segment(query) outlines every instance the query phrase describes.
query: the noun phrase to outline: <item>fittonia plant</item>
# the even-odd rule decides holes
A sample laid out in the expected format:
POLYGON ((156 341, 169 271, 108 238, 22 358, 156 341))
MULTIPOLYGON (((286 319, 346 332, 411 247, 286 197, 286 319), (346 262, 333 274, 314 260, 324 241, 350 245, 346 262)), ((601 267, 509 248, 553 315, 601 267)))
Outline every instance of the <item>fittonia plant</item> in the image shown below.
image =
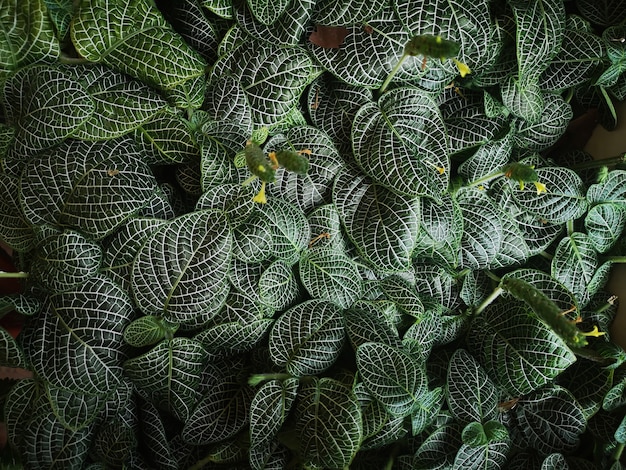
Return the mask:
POLYGON ((12 249, 25 286, 22 294, 2 298, 2 313, 14 308, 28 318, 17 340, 1 329, 0 365, 29 369, 34 377, 2 385, 3 416, 10 442, 6 458, 33 469, 197 468, 308 469, 619 469, 626 438, 626 355, 608 333, 617 303, 603 290, 612 265, 626 260, 626 172, 621 157, 604 168, 581 150, 555 145, 574 117, 596 107, 606 128, 616 124, 614 103, 626 98, 626 3, 606 0, 318 0, 203 0, 153 3, 149 0, 8 0, 0 3, 0 101, 0 239, 12 249))

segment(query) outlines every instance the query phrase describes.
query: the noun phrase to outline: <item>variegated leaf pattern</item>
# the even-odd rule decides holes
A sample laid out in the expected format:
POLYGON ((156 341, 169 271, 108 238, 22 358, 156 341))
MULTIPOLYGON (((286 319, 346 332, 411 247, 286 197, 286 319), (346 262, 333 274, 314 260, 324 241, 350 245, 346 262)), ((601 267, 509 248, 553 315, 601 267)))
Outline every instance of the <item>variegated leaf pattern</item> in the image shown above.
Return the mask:
POLYGON ((4 172, 0 172, 0 238, 9 246, 16 250, 26 252, 31 250, 35 244, 35 236, 33 228, 22 212, 19 208, 19 179, 4 172))
POLYGON ((53 411, 56 417, 66 429, 73 431, 77 431, 92 423, 99 417, 100 413, 105 406, 108 396, 91 395, 79 393, 45 384, 45 390, 53 411))
POLYGON ((219 442, 234 436, 238 433, 249 423, 250 415, 250 407, 253 395, 252 389, 246 384, 242 385, 232 373, 224 373, 218 382, 204 395, 187 420, 180 434, 183 441, 193 445, 199 445, 219 442))
POLYGON ((132 461, 132 454, 137 448, 138 444, 136 434, 132 424, 118 418, 114 418, 105 422, 99 426, 92 442, 92 450, 94 457, 106 465, 113 466, 119 466, 128 461, 132 461))
POLYGON ((446 398, 451 413, 461 422, 465 423, 474 421, 483 422, 496 418, 499 390, 475 358, 463 349, 457 349, 451 357, 447 377, 446 398))
POLYGON ((519 227, 518 221, 513 218, 510 213, 500 209, 498 212, 502 228, 502 238, 500 247, 496 256, 490 263, 490 269, 509 267, 522 264, 529 259, 531 255, 531 251, 526 242, 523 231, 519 227))
POLYGON ((207 86, 202 110, 207 113, 207 118, 214 121, 235 122, 247 129, 251 132, 253 127, 253 121, 252 109, 243 87, 232 75, 214 76, 207 86))
MULTIPOLYGON (((225 184, 217 186, 213 186, 204 191, 202 195, 198 200, 195 207, 196 210, 206 210, 210 209, 223 211, 226 215, 232 228, 236 228, 253 214, 255 205, 252 200, 254 193, 250 186, 244 186, 237 184, 225 184)), ((253 226, 248 225, 251 229, 253 226)))
POLYGON ((324 0, 316 2, 312 20, 316 25, 335 26, 346 26, 359 25, 366 22, 372 18, 376 18, 378 14, 389 3, 385 0, 377 0, 373 1, 361 0, 356 1, 350 0, 333 1, 331 0, 324 0))
POLYGON ((4 328, 0 327, 0 367, 27 368, 28 366, 22 349, 8 331, 4 328))
POLYGON ((179 217, 158 228, 153 235, 141 248, 137 254, 132 269, 132 287, 136 303, 144 313, 163 315, 168 321, 193 324, 206 321, 219 310, 226 298, 227 290, 223 289, 231 258, 232 235, 228 223, 223 213, 211 210, 190 213, 179 217))
POLYGON ((282 0, 270 2, 266 0, 246 0, 246 7, 242 1, 236 9, 235 17, 241 27, 255 39, 272 44, 295 45, 299 43, 309 23, 315 2, 314 0, 282 0), (259 8, 263 2, 267 8, 259 8), (271 12, 271 16, 266 13, 271 12), (258 5, 253 6, 254 2, 258 5))
POLYGON ((556 248, 551 264, 551 274, 556 280, 560 282, 574 294, 582 308, 590 301, 590 295, 588 289, 599 266, 598 256, 587 234, 579 232, 574 232, 560 241, 556 248))
POLYGON ((524 120, 514 120, 513 124, 516 128, 515 139, 515 145, 521 148, 538 151, 544 150, 555 144, 560 137, 565 133, 568 124, 573 117, 573 112, 569 104, 564 101, 559 95, 551 94, 543 94, 541 113, 535 122, 531 122, 524 120))
POLYGON ((454 267, 458 263, 464 224, 462 212, 457 201, 448 194, 443 194, 440 199, 425 197, 420 198, 421 207, 419 231, 414 256, 424 259, 429 259, 436 263, 443 263, 454 267))
POLYGON ((154 345, 159 342, 167 336, 170 338, 177 329, 179 325, 171 325, 164 321, 162 317, 158 317, 153 315, 146 315, 133 320, 124 331, 124 339, 126 343, 134 347, 140 348, 154 345))
POLYGON ((545 454, 556 452, 568 453, 579 444, 585 421, 584 414, 576 400, 568 390, 558 386, 552 386, 535 392, 523 398, 513 411, 518 425, 518 429, 521 433, 525 442, 545 454))
MULTIPOLYGON (((577 300, 573 293, 564 285, 548 273, 542 271, 537 269, 527 268, 522 268, 507 273, 503 278, 511 277, 522 280, 532 285, 538 289, 552 301, 558 305, 564 312, 574 307, 578 308, 577 300)), ((577 314, 575 312, 563 313, 570 318, 575 319, 577 314)))
POLYGON ((80 55, 91 62, 101 63, 132 76, 159 89, 170 90, 181 87, 189 94, 193 94, 194 79, 203 75, 205 66, 204 62, 197 52, 190 48, 165 20, 154 4, 144 0, 134 0, 130 3, 117 0, 97 0, 81 5, 72 22, 71 31, 72 42, 80 55))
POLYGON ((621 205, 626 205, 626 170, 618 169, 610 172, 606 178, 600 183, 594 184, 590 186, 587 192, 587 199, 591 205, 606 202, 610 202, 617 203, 621 205))
POLYGON ((145 401, 140 404, 139 414, 139 418, 142 424, 141 434, 140 438, 150 454, 152 462, 161 468, 172 470, 178 468, 178 462, 175 460, 174 451, 168 439, 166 428, 168 422, 162 418, 157 407, 151 403, 145 401))
POLYGON ((448 157, 448 140, 444 123, 436 103, 427 93, 416 88, 399 88, 387 92, 375 103, 366 104, 356 113, 352 130, 352 145, 355 159, 364 172, 376 182, 395 192, 411 196, 424 195, 438 198, 447 187, 450 168, 448 157))
POLYGON ((307 173, 302 175, 280 168, 276 172, 276 181, 267 187, 268 197, 278 197, 291 202, 299 207, 303 212, 308 213, 314 208, 323 204, 331 202, 331 193, 332 183, 337 174, 344 165, 335 146, 327 134, 311 126, 290 127, 284 134, 275 135, 266 142, 263 150, 267 153, 280 150, 307 151, 303 155, 309 162, 309 167, 307 173))
POLYGON ((468 337, 469 352, 478 359, 481 365, 496 382, 498 386, 503 388, 511 395, 515 397, 529 393, 548 384, 559 374, 575 361, 575 356, 560 337, 538 319, 528 315, 529 308, 523 303, 509 301, 505 304, 493 304, 473 321, 468 337))
POLYGON ((259 288, 259 282, 264 271, 274 262, 270 260, 264 260, 260 262, 250 263, 234 258, 231 264, 228 274, 228 279, 233 288, 238 292, 244 295, 248 296, 261 303, 259 288))
POLYGON ((17 294, 9 294, 0 296, 0 308, 2 312, 6 312, 14 310, 21 315, 26 316, 33 316, 40 312, 42 304, 42 300, 37 297, 30 295, 15 293, 17 294))
POLYGON ((413 271, 414 271, 415 286, 418 293, 433 298, 439 304, 450 310, 454 310, 461 305, 461 301, 459 294, 460 288, 457 284, 457 280, 451 271, 439 265, 433 264, 415 263, 413 271))
POLYGON ((453 466, 454 469, 473 468, 483 468, 500 469, 504 468, 507 463, 511 445, 510 441, 507 440, 503 441, 493 441, 483 445, 477 446, 469 444, 463 444, 456 455, 453 466))
POLYGON ((289 264, 282 260, 276 260, 265 269, 259 278, 258 289, 260 299, 262 303, 271 309, 280 311, 285 310, 293 305, 301 295, 301 289, 300 284, 293 267, 289 264))
POLYGON ((326 377, 319 379, 315 378, 301 386, 295 408, 296 418, 296 432, 299 439, 298 451, 303 457, 308 466, 327 468, 348 468, 358 449, 362 438, 362 426, 359 402, 351 389, 340 382, 331 378, 326 377))
POLYGON ((156 114, 147 122, 141 124, 133 133, 133 138, 138 148, 144 156, 145 161, 152 164, 186 163, 197 159, 199 154, 199 147, 192 133, 189 123, 177 114, 173 114, 167 110, 156 114))
POLYGON ((439 427, 426 438, 414 455, 413 463, 423 465, 428 465, 434 467, 452 467, 457 452, 462 444, 461 436, 462 426, 457 422, 453 422, 439 427))
POLYGON ((330 247, 338 251, 343 252, 347 252, 347 244, 341 229, 341 222, 339 214, 334 204, 326 204, 318 207, 307 215, 311 232, 311 239, 308 245, 308 250, 324 249, 322 248, 330 247))
POLYGON ((594 249, 600 253, 608 251, 619 239, 626 226, 626 206, 621 204, 601 203, 590 208, 584 220, 585 230, 594 249))
POLYGON ((311 59, 306 52, 298 46, 288 47, 275 44, 261 44, 257 41, 249 40, 228 53, 219 59, 212 69, 211 76, 216 77, 230 74, 242 86, 251 107, 255 124, 269 126, 276 124, 296 105, 301 94, 309 81, 313 66, 311 59))
POLYGON ((428 392, 427 380, 425 367, 422 361, 417 360, 402 350, 383 343, 369 342, 359 346, 356 352, 356 358, 359 374, 368 392, 382 403, 390 414, 394 416, 407 416, 417 406, 423 395, 428 392))
POLYGON ((22 2, 18 0, 5 0, 0 9, 0 28, 3 34, 3 40, 0 46, 0 78, 5 79, 9 72, 33 63, 53 63, 60 54, 60 46, 54 30, 54 26, 49 15, 50 11, 44 0, 37 0, 26 2, 22 2))
POLYGON ((144 354, 131 358, 124 362, 124 371, 133 383, 139 395, 159 408, 165 409, 184 422, 190 417, 195 404, 200 398, 198 390, 200 382, 202 369, 206 356, 206 352, 200 343, 191 339, 182 337, 177 337, 170 340, 164 340, 144 354))
POLYGON ((271 254, 275 257, 283 260, 288 263, 295 263, 298 259, 302 250, 306 247, 310 239, 310 228, 307 220, 302 210, 293 204, 280 199, 276 198, 270 200, 259 209, 265 222, 270 230, 272 243, 271 254))
POLYGON ((110 393, 120 384, 122 377, 122 362, 124 358, 123 331, 133 315, 133 307, 129 297, 121 288, 101 274, 93 277, 75 289, 51 295, 45 303, 41 314, 33 318, 25 327, 23 334, 23 345, 25 355, 39 377, 48 382, 51 386, 85 394, 102 395, 110 393))
POLYGON ((233 230, 233 257, 246 263, 258 263, 266 260, 270 258, 274 255, 272 248, 273 244, 273 236, 271 228, 266 222, 262 215, 257 212, 252 214, 250 218, 233 230))
POLYGON ((282 427, 297 396, 299 383, 298 379, 294 378, 290 378, 283 381, 276 380, 272 380, 265 383, 257 390, 251 402, 250 409, 250 442, 251 462, 253 453, 257 450, 260 451, 270 445, 282 427))
POLYGON ((354 306, 344 311, 344 315, 345 327, 348 338, 355 351, 362 343, 375 342, 387 344, 396 348, 401 348, 401 343, 398 331, 389 321, 386 317, 383 309, 378 306, 371 308, 365 308, 362 302, 357 302, 354 306))
POLYGON ((86 122, 74 133, 73 137, 86 140, 106 140, 118 137, 131 132, 150 119, 160 110, 164 109, 169 104, 156 91, 145 84, 124 74, 100 65, 82 66, 65 67, 60 70, 73 77, 80 83, 89 95, 94 105, 94 112, 86 122))
POLYGON ((111 233, 128 218, 146 204, 156 188, 156 181, 150 169, 143 161, 130 140, 123 138, 110 141, 92 142, 69 140, 53 150, 28 162, 23 170, 20 182, 21 203, 26 219, 33 225, 49 224, 64 227, 75 228, 97 240, 111 233))
POLYGON ((333 191, 333 199, 341 218, 342 224, 348 236, 356 246, 362 256, 374 267, 383 271, 404 271, 410 266, 419 228, 420 198, 401 196, 373 183, 363 175, 353 171, 343 170, 336 178, 333 191))
POLYGON ((8 390, 5 400, 4 411, 4 421, 6 424, 7 436, 11 443, 19 447, 22 445, 25 434, 25 430, 34 414, 36 404, 38 401, 47 400, 38 380, 34 378, 23 378, 8 390))
POLYGON ((517 182, 509 181, 510 190, 515 201, 529 213, 536 215, 547 222, 559 224, 581 217, 585 212, 588 206, 584 195, 585 191, 584 183, 574 171, 563 167, 545 167, 536 170, 539 181, 546 186, 546 191, 539 193, 532 184, 527 184, 523 190, 517 182))
POLYGON ((317 298, 329 301, 343 308, 348 308, 361 297, 363 286, 356 263, 343 253, 329 248, 316 250, 304 250, 299 261, 299 269, 300 279, 304 287, 312 298, 317 298))
POLYGON ((399 275, 393 275, 381 280, 380 284, 383 292, 387 299, 393 302, 399 310, 408 315, 417 318, 424 313, 424 306, 419 296, 414 284, 399 275))
POLYGON ((413 323, 404 333, 402 337, 402 344, 405 349, 417 357, 428 358, 435 344, 439 343, 440 339, 444 339, 442 333, 444 328, 442 315, 440 310, 430 309, 415 317, 413 323))
POLYGON ((345 337, 345 333, 341 309, 331 302, 319 299, 312 299, 296 305, 281 315, 276 321, 270 332, 269 341, 269 350, 272 360, 278 367, 285 368, 288 373, 296 377, 319 374, 330 367, 337 359, 341 351, 345 337))
POLYGON ((194 339, 202 344, 206 351, 215 355, 231 355, 246 352, 251 350, 259 344, 266 337, 269 330, 274 325, 274 320, 270 319, 257 319, 247 323, 237 322, 222 323, 217 325, 208 327, 198 334, 194 336, 194 339))
POLYGON ((564 229, 564 224, 560 223, 559 224, 551 223, 540 216, 527 213, 528 212, 520 212, 515 218, 519 228, 521 231, 529 250, 530 257, 543 251, 553 243, 562 233, 564 229))
POLYGON ((521 84, 517 77, 511 75, 501 87, 502 101, 504 106, 514 115, 522 119, 525 124, 537 124, 541 119, 546 105, 544 101, 544 95, 539 85, 537 80, 527 80, 521 84))
POLYGON ((2 101, 8 121, 16 128, 15 143, 21 155, 29 155, 54 146, 78 131, 79 127, 85 124, 95 110, 94 101, 85 88, 69 74, 51 66, 35 65, 21 69, 7 77, 2 86, 2 101), (52 122, 50 116, 54 116, 52 122))
POLYGON ((97 273, 101 265, 102 251, 100 245, 86 238, 77 231, 67 230, 49 237, 38 245, 35 256, 35 262, 30 274, 43 286, 52 292, 67 290, 77 286, 97 273))

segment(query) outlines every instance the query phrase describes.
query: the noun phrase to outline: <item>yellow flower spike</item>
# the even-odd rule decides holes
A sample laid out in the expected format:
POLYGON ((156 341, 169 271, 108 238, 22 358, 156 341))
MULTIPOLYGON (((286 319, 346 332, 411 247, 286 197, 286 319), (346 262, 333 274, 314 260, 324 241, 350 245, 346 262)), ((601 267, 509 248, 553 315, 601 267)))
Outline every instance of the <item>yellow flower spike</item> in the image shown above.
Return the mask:
POLYGON ((537 190, 537 195, 541 194, 542 192, 546 192, 547 194, 547 189, 545 185, 543 183, 537 182, 532 183, 534 184, 537 190))
POLYGON ((525 186, 525 184, 523 180, 520 180, 519 182, 520 186, 520 190, 524 190, 525 186))
POLYGON ((595 324, 594 327, 592 331, 588 332, 583 332, 582 331, 583 335, 588 336, 597 337, 601 336, 605 334, 605 332, 601 332, 599 331, 597 326, 595 324))
POLYGON ((267 203, 267 200, 265 192, 265 182, 262 182, 261 188, 257 195, 253 196, 253 201, 259 203, 263 204, 267 203))
POLYGON ((464 78, 466 75, 471 74, 471 69, 465 64, 454 58, 453 59, 453 60, 457 67, 462 78, 464 78))

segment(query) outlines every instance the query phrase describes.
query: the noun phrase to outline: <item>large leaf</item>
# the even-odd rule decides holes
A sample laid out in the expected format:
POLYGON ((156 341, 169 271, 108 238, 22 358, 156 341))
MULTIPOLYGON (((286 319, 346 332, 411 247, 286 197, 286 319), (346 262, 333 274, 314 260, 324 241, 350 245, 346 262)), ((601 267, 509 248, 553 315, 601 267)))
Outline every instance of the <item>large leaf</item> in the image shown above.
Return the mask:
POLYGON ((469 468, 501 469, 504 468, 508 461, 511 444, 509 440, 502 440, 500 441, 495 441, 482 445, 476 446, 468 444, 463 444, 455 457, 453 469, 458 470, 469 468))
POLYGON ((385 93, 377 103, 368 103, 358 111, 353 122, 352 135, 353 150, 355 159, 365 173, 376 182, 395 192, 411 196, 426 195, 436 198, 447 188, 450 165, 447 155, 448 151, 448 140, 445 127, 437 105, 430 95, 416 88, 398 88, 385 93))
POLYGON ((103 66, 75 66, 62 69, 65 73, 71 74, 84 88, 91 98, 95 107, 94 112, 86 122, 79 128, 74 137, 87 140, 105 140, 115 138, 130 132, 152 117, 161 109, 166 107, 167 103, 156 91, 145 84, 126 75, 103 66))
POLYGON ((124 371, 133 383, 138 394, 158 408, 168 411, 182 421, 186 421, 190 417, 193 408, 200 397, 198 389, 200 382, 202 369, 206 356, 206 352, 200 343, 189 338, 177 337, 169 341, 164 340, 147 352, 124 362, 124 371))
POLYGON ((8 77, 4 83, 1 95, 7 118, 16 128, 15 141, 19 153, 28 155, 56 145, 76 132, 88 120, 95 110, 94 101, 83 86, 70 75, 50 66, 36 65, 23 68, 8 77))
POLYGON ((56 37, 53 24, 46 8, 44 0, 35 0, 27 2, 16 0, 4 0, 0 6, 0 28, 3 38, 0 44, 0 79, 6 78, 8 72, 33 63, 54 62, 60 54, 60 47, 56 37))
MULTIPOLYGON (((82 3, 72 22, 71 33, 72 42, 80 55, 91 62, 102 63, 139 79, 143 82, 163 90, 172 90, 179 87, 188 95, 193 95, 197 86, 196 79, 204 74, 205 64, 199 54, 189 47, 165 20, 154 3, 144 0, 133 0, 129 2, 118 0, 95 0, 88 3, 82 3)), ((198 108, 202 101, 191 103, 198 108)))
POLYGON ((348 308, 361 297, 363 286, 356 263, 343 253, 332 249, 319 249, 317 250, 305 250, 300 258, 299 267, 300 278, 305 288, 312 297, 327 300, 343 308, 348 308))
POLYGON ((253 123, 253 112, 242 84, 230 75, 216 75, 207 85, 203 107, 203 111, 207 112, 207 118, 215 121, 236 122, 252 131, 253 123))
POLYGON ((372 342, 383 343, 397 348, 401 348, 401 343, 397 329, 389 320, 383 306, 378 303, 372 304, 361 301, 355 304, 352 308, 344 311, 344 318, 346 331, 350 342, 355 351, 361 344, 372 342))
POLYGON ((594 205, 599 203, 610 202, 626 205, 626 170, 617 169, 610 172, 606 178, 600 183, 594 184, 590 186, 587 192, 587 198, 590 204, 594 205))
POLYGON ((28 366, 22 349, 8 331, 4 328, 0 328, 0 367, 27 368, 28 366))
POLYGON ((111 393, 120 383, 122 378, 122 368, 121 361, 126 357, 123 348, 123 331, 133 314, 133 308, 127 294, 119 287, 103 275, 92 278, 73 290, 51 295, 44 304, 42 313, 28 322, 23 331, 23 342, 25 354, 38 376, 47 381, 54 387, 87 394, 100 395, 111 393))
POLYGON ((419 402, 428 391, 427 380, 424 364, 402 350, 383 343, 370 342, 360 345, 356 352, 356 360, 359 373, 366 388, 372 396, 382 402, 388 412, 394 416, 406 416, 417 406, 419 402))
POLYGON ((259 280, 258 289, 260 299, 262 303, 275 310, 284 310, 292 306, 299 296, 301 288, 295 273, 291 265, 281 260, 277 260, 264 270, 259 280))
POLYGON ((90 395, 79 393, 64 389, 59 388, 46 384, 45 390, 56 418, 60 421, 65 428, 69 430, 76 431, 94 422, 99 416, 109 397, 107 396, 90 395))
POLYGON ((132 272, 132 284, 135 300, 144 313, 151 313, 163 315, 172 322, 188 323, 192 325, 205 322, 219 310, 226 298, 225 281, 231 258, 230 254, 232 238, 227 219, 221 212, 208 210, 189 213, 181 216, 158 228, 153 235, 140 249, 134 261, 132 272))
POLYGON ((280 316, 270 331, 269 342, 269 351, 273 362, 278 366, 286 369, 289 374, 297 377, 318 374, 329 368, 337 359, 340 353, 344 342, 345 334, 341 311, 336 305, 324 300, 314 299, 296 305, 280 316))
POLYGON ((617 204, 607 203, 601 203, 590 208, 584 220, 585 229, 591 243, 596 251, 603 253, 609 250, 619 239, 626 225, 626 206, 617 204))
MULTIPOLYGON (((515 142, 518 147, 538 151, 544 150, 555 144, 560 137, 564 134, 570 121, 573 117, 573 112, 570 104, 564 101, 559 95, 551 94, 545 94, 540 104, 540 114, 532 122, 524 119, 515 119, 513 123, 516 129, 515 138, 515 142)), ((527 102, 521 105, 528 106, 527 102)))
POLYGON ((303 212, 296 206, 281 199, 276 198, 271 200, 260 209, 264 220, 271 232, 271 236, 272 243, 271 254, 276 257, 282 259, 288 263, 294 263, 299 257, 301 252, 307 245, 310 239, 310 228, 307 220, 303 212))
POLYGON ((590 295, 588 289, 599 266, 597 254, 589 238, 585 233, 575 232, 561 240, 556 249, 551 265, 551 273, 554 278, 574 293, 581 306, 586 305, 590 299, 590 295))
POLYGON ((509 301, 505 304, 493 304, 479 316, 475 318, 468 336, 470 352, 474 355, 492 378, 512 396, 524 395, 547 384, 576 360, 574 355, 559 336, 537 319, 528 315, 528 307, 524 304, 509 301))
POLYGON ((159 164, 181 163, 196 160, 199 154, 199 147, 193 135, 188 122, 177 114, 173 114, 167 110, 156 114, 149 121, 144 123, 136 129, 133 135, 135 141, 144 156, 144 159, 150 163, 159 164))
POLYGON ((419 228, 420 198, 401 196, 370 182, 365 176, 352 171, 341 171, 334 183, 333 198, 347 234, 356 246, 363 257, 378 269, 389 271, 404 271, 409 267, 416 241, 419 228))
POLYGON ((156 181, 150 169, 143 161, 129 139, 120 139, 112 141, 96 142, 68 141, 48 153, 28 162, 23 171, 20 183, 21 204, 27 220, 34 225, 48 224, 78 229, 96 239, 106 236, 149 201, 156 187, 156 181))
POLYGON ((275 44, 260 44, 256 41, 249 40, 221 58, 213 67, 211 75, 217 77, 230 74, 237 81, 241 84, 252 109, 255 123, 266 126, 277 124, 297 103, 300 96, 309 80, 309 76, 312 71, 312 62, 306 52, 298 47, 288 47, 275 44))
POLYGON ((340 382, 330 378, 314 379, 301 386, 296 405, 296 431, 298 438, 298 449, 300 454, 309 465, 324 468, 348 468, 357 451, 362 439, 362 428, 360 408, 359 403, 353 391, 340 382))

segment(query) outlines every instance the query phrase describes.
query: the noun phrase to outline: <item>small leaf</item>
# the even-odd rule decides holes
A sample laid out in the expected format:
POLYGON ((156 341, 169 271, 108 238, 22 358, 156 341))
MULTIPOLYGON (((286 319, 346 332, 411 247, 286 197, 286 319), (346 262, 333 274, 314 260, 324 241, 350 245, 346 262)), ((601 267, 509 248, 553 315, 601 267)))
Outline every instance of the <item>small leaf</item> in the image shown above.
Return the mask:
POLYGON ((151 315, 146 315, 132 321, 124 331, 124 340, 130 345, 134 347, 140 347, 151 346, 157 343, 167 336, 172 336, 178 328, 178 325, 169 325, 164 322, 162 318, 151 315))
POLYGON ((590 242, 595 250, 600 253, 604 253, 610 249, 619 239, 626 226, 626 207, 618 204, 606 203, 601 203, 590 208, 584 220, 585 228, 587 234, 590 242))
POLYGON ((598 267, 598 261, 597 254, 589 238, 585 233, 575 232, 568 237, 563 238, 557 247, 552 261, 551 270, 552 276, 570 290, 576 297, 581 307, 585 305, 589 302, 590 296, 588 288, 598 267))

